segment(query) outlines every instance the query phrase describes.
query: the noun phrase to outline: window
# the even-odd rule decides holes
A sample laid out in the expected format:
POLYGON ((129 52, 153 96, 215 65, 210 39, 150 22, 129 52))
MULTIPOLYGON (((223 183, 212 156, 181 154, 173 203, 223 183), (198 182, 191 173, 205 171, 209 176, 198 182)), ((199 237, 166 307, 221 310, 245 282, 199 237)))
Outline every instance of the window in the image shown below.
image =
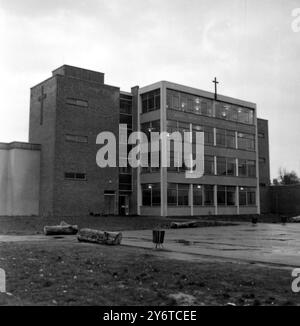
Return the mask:
POLYGON ((229 106, 225 104, 219 103, 217 103, 216 106, 216 117, 219 118, 224 119, 228 119, 228 108, 229 106))
POLYGON ((173 206, 188 206, 189 204, 189 185, 187 184, 180 184, 168 183, 168 189, 167 187, 168 197, 168 205, 173 206))
POLYGON ((212 185, 204 185, 204 193, 203 191, 204 197, 204 205, 207 206, 213 206, 214 204, 214 186, 212 185))
POLYGON ((241 107, 239 108, 238 109, 238 122, 249 124, 253 124, 254 122, 254 111, 251 109, 241 107))
POLYGON ((265 138, 265 134, 261 132, 259 132, 258 135, 259 138, 265 138))
POLYGON ((146 93, 141 95, 142 103, 142 113, 144 113, 160 109, 160 89, 157 89, 157 90, 146 93))
POLYGON ((143 184, 142 187, 142 202, 143 206, 160 206, 160 202, 161 198, 160 193, 160 184, 158 183, 154 184, 143 184))
POLYGON ((234 206, 236 203, 236 187, 227 186, 226 189, 226 202, 227 206, 234 206))
POLYGON ((256 161, 252 160, 247 160, 239 159, 239 176, 244 177, 256 178, 256 161))
POLYGON ((223 129, 216 129, 216 145, 219 146, 224 146, 225 148, 226 142, 226 131, 223 129))
POLYGON ((232 148, 236 148, 236 142, 235 135, 235 131, 226 130, 217 128, 216 131, 216 146, 219 146, 232 148))
POLYGON ((217 186, 217 201, 218 205, 234 206, 236 201, 236 191, 234 186, 217 186))
POLYGON ((70 98, 69 97, 66 101, 67 104, 80 107, 87 108, 88 106, 88 101, 80 99, 70 98))
POLYGON ((212 102, 208 100, 201 100, 201 114, 205 116, 211 117, 213 116, 212 107, 212 102))
POLYGON ((204 173, 207 175, 214 175, 215 173, 215 169, 214 156, 210 156, 206 155, 204 157, 204 173))
POLYGON ((175 91, 168 89, 167 92, 167 108, 169 109, 178 110, 191 113, 208 116, 212 116, 212 101, 208 99, 203 98, 190 94, 175 91))
POLYGON ((254 161, 247 161, 248 177, 256 178, 254 177, 256 177, 256 162, 254 161))
POLYGON ((132 189, 132 176, 129 174, 120 174, 119 177, 119 189, 125 191, 131 191, 132 189))
POLYGON ((178 206, 188 206, 189 204, 189 185, 187 184, 178 184, 178 206))
POLYGON ((152 186, 147 184, 143 184, 142 187, 142 205, 145 206, 152 206, 151 193, 152 186))
POLYGON ((205 145, 212 145, 210 146, 214 145, 214 129, 212 127, 208 127, 206 126, 202 129, 204 129, 204 141, 205 145))
POLYGON ((241 177, 246 177, 247 175, 247 161, 242 159, 239 159, 238 162, 238 175, 241 177))
POLYGON ((125 99, 121 98, 120 101, 120 113, 128 114, 131 115, 132 113, 132 100, 128 99, 125 99))
POLYGON ((132 130, 132 116, 130 115, 124 114, 120 114, 120 119, 119 117, 120 124, 126 124, 128 129, 132 130))
POLYGON ((226 158, 222 157, 217 157, 217 174, 220 175, 226 175, 227 173, 226 162, 226 158))
POLYGON ((84 173, 78 173, 70 172, 66 172, 65 175, 65 179, 70 180, 86 180, 86 174, 84 173))
POLYGON ((255 135, 251 134, 242 133, 238 133, 238 149, 251 150, 255 150, 255 135))
POLYGON ((88 137, 86 136, 75 135, 67 134, 65 137, 66 141, 70 142, 83 143, 88 143, 88 137))
POLYGON ((193 185, 193 205, 196 206, 203 206, 203 191, 204 187, 201 185, 193 185))
POLYGON ((236 142, 235 131, 232 131, 226 130, 226 147, 231 148, 236 148, 236 142))
POLYGON ((256 205, 256 188, 250 187, 240 187, 239 190, 239 205, 242 206, 251 206, 256 205))
POLYGON ((167 194, 167 199, 168 205, 177 205, 177 184, 172 183, 168 183, 167 194))
POLYGON ((220 205, 225 205, 226 201, 226 187, 224 186, 217 186, 217 204, 220 205))
POLYGON ((220 103, 219 101, 216 105, 216 117, 222 119, 232 121, 237 121, 243 123, 249 124, 253 124, 254 122, 254 111, 251 109, 243 107, 239 107, 225 103, 220 103))
POLYGON ((232 158, 228 158, 227 161, 227 175, 234 176, 236 176, 236 159, 232 158))

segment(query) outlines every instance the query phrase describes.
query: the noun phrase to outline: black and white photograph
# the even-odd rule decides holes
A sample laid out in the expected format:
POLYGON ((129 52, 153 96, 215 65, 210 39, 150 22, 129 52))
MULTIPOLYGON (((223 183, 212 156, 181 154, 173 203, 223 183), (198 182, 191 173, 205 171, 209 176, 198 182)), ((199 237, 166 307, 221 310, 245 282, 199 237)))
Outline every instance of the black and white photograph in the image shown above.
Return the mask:
POLYGON ((300 2, 295 0, 131 0, 0 0, 0 87, 1 91, 0 120, 0 306, 64 306, 97 307, 97 321, 125 321, 129 324, 150 321, 200 321, 201 309, 214 306, 226 307, 300 306, 300 2))

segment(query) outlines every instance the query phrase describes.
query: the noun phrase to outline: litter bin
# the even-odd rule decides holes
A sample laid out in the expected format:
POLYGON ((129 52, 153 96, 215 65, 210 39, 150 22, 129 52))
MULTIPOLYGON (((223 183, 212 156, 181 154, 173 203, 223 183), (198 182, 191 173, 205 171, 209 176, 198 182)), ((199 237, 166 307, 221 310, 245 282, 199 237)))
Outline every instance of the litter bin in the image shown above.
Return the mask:
POLYGON ((254 216, 253 218, 252 216, 252 224, 257 224, 258 222, 258 217, 254 216))
POLYGON ((153 230, 153 242, 156 246, 156 250, 158 247, 162 247, 162 246, 164 242, 165 231, 163 230, 153 230))

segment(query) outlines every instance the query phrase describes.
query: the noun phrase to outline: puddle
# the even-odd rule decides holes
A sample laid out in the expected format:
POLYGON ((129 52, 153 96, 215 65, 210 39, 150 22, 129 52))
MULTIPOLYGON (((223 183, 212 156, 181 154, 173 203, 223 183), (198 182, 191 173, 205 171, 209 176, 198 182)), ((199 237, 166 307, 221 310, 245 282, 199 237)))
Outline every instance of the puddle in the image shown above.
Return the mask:
POLYGON ((180 240, 176 240, 175 242, 186 245, 187 246, 193 245, 193 242, 182 239, 178 239, 180 240))

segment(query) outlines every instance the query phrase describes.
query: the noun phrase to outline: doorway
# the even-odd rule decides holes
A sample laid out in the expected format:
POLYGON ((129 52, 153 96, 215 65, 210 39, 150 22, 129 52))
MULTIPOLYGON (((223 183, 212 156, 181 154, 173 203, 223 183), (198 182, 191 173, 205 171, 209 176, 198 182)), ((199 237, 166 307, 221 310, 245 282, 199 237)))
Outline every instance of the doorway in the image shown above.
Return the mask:
POLYGON ((125 216, 129 215, 129 196, 127 195, 120 195, 119 198, 119 215, 121 216, 125 216))

